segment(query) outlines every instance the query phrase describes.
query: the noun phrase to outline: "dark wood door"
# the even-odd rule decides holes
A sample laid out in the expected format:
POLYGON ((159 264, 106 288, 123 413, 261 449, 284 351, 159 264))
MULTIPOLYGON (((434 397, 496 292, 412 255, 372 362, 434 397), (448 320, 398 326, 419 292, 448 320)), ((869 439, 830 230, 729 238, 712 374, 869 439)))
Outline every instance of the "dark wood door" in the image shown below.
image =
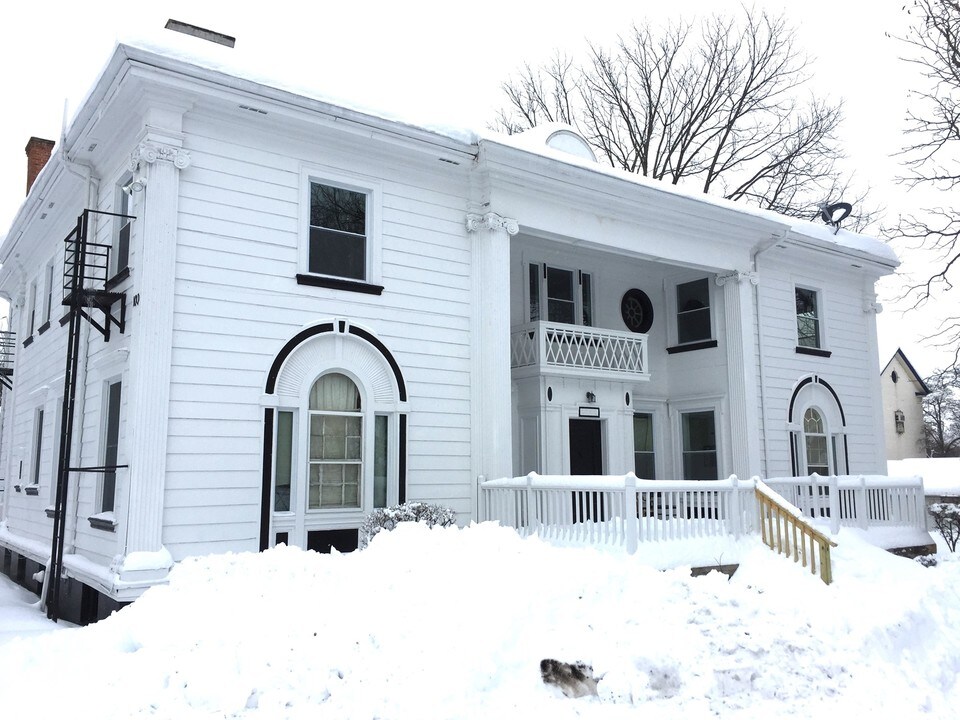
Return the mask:
MULTIPOLYGON (((571 419, 569 423, 570 451, 570 475, 603 475, 601 422, 597 420, 571 419)), ((605 518, 603 498, 598 492, 574 492, 572 503, 574 522, 601 521, 605 518)))

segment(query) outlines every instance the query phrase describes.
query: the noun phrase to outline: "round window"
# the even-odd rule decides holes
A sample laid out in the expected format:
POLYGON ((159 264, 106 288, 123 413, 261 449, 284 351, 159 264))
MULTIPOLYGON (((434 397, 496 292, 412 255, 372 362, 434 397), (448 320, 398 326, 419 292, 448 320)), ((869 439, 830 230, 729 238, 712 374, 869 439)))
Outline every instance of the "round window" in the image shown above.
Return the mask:
POLYGON ((647 333, 652 325, 654 316, 652 303, 649 298, 643 291, 634 288, 627 291, 621 301, 621 312, 623 321, 629 330, 639 333, 647 333))

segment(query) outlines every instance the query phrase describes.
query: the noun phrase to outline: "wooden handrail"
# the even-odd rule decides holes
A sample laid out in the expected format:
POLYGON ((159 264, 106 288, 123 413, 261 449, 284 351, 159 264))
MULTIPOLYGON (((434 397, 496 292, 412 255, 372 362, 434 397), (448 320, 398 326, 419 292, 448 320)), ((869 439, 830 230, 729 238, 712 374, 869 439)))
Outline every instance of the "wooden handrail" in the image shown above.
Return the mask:
POLYGON ((809 566, 812 574, 817 574, 818 562, 820 579, 826 584, 832 583, 832 573, 830 548, 838 546, 835 542, 818 530, 792 506, 778 494, 758 479, 755 492, 760 515, 761 538, 766 545, 778 553, 793 557, 794 562, 801 562, 803 567, 809 566))

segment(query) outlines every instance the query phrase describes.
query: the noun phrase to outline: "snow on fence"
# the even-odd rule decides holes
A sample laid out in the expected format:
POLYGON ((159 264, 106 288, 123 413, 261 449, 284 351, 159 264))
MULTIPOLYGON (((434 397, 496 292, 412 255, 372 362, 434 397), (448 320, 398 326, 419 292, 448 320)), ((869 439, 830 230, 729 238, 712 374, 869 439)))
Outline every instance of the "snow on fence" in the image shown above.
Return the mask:
POLYGON ((624 547, 633 554, 639 542, 682 539, 733 534, 738 537, 755 529, 758 516, 754 496, 755 481, 740 481, 736 476, 716 481, 656 481, 639 479, 632 473, 622 476, 541 476, 532 472, 528 476, 485 481, 481 483, 481 519, 498 521, 503 525, 514 527, 523 535, 536 534, 545 539, 624 547))
POLYGON ((788 502, 799 509, 803 516, 829 522, 831 533, 836 534, 843 526, 862 528, 900 526, 926 530, 926 508, 922 481, 919 477, 897 478, 882 476, 834 476, 824 477, 814 474, 808 477, 785 477, 766 479, 765 483, 788 502))
POLYGON ((814 527, 811 522, 800 511, 762 481, 756 480, 756 498, 760 515, 760 529, 762 541, 774 551, 793 558, 795 562, 801 562, 803 567, 809 567, 812 574, 817 574, 818 566, 821 580, 826 584, 832 583, 832 567, 830 553, 830 547, 836 547, 836 543, 814 527))

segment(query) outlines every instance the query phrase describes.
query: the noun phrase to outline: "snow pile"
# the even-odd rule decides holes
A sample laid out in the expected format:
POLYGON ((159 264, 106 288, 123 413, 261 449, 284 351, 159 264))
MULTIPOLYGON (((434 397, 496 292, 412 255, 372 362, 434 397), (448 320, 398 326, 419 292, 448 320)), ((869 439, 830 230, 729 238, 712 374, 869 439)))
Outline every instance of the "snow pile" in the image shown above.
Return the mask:
POLYGON ((943 495, 960 494, 960 458, 911 458, 900 460, 891 460, 887 461, 888 475, 900 477, 919 476, 923 479, 925 494, 930 495, 943 495))
POLYGON ((380 533, 366 550, 348 555, 322 555, 283 547, 260 554, 214 556, 182 562, 173 572, 170 585, 149 590, 139 602, 97 625, 9 643, 0 654, 0 689, 5 717, 56 716, 115 718, 555 718, 636 718, 638 710, 659 719, 719 716, 726 718, 953 717, 960 665, 960 561, 928 569, 871 547, 853 531, 841 531, 835 555, 835 584, 829 587, 757 543, 741 557, 741 568, 731 580, 717 573, 693 579, 685 568, 660 573, 628 555, 577 548, 556 548, 489 523, 458 530, 403 522, 391 533, 380 533), (543 658, 586 662, 600 678, 597 697, 570 700, 542 684, 539 666, 543 658))

